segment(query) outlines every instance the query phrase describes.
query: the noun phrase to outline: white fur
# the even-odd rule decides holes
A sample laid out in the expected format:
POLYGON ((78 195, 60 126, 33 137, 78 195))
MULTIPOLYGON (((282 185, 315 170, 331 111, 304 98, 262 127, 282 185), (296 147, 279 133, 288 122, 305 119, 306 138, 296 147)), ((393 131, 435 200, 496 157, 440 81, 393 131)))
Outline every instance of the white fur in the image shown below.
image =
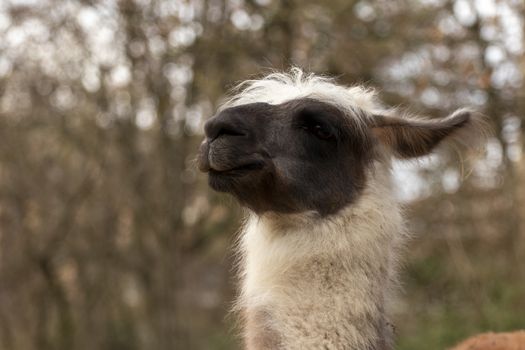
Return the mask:
MULTIPOLYGON (((388 166, 378 162, 370 172, 368 186, 359 200, 332 217, 322 219, 315 213, 308 213, 289 215, 267 214, 259 217, 251 213, 243 231, 239 248, 242 260, 242 291, 238 302, 241 309, 248 310, 262 310, 270 316, 264 326, 280 337, 279 344, 281 349, 373 349, 383 336, 376 326, 386 319, 384 308, 395 288, 398 251, 405 241, 406 235, 398 203, 392 196, 388 166)), ((260 349, 248 339, 248 348, 260 349)))
POLYGON ((359 118, 366 117, 356 109, 360 109, 372 114, 383 110, 378 101, 374 90, 358 86, 347 87, 341 85, 335 84, 333 79, 312 74, 307 74, 298 68, 292 68, 289 73, 276 73, 270 74, 263 78, 258 80, 247 80, 238 85, 233 91, 237 93, 229 99, 222 105, 221 109, 250 103, 261 102, 272 104, 280 104, 294 99, 303 98, 310 98, 319 100, 333 105, 359 118))

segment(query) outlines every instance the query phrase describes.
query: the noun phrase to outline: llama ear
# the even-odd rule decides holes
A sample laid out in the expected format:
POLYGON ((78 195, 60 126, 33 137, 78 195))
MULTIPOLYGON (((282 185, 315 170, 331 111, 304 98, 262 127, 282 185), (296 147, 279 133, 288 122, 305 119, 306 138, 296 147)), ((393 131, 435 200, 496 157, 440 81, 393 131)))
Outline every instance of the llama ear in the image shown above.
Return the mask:
POLYGON ((395 155, 400 158, 412 158, 427 155, 444 140, 452 138, 461 143, 465 143, 484 133, 483 121, 479 114, 465 109, 460 109, 444 119, 428 120, 407 119, 380 115, 373 115, 372 132, 383 145, 392 150, 395 155))

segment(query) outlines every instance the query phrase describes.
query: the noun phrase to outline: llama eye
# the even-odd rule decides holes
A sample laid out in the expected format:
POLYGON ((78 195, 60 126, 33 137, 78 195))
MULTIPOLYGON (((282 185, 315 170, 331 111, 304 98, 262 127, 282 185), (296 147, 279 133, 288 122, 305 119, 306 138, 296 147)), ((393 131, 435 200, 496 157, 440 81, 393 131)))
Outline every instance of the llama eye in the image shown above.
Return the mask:
POLYGON ((309 131, 319 138, 325 140, 332 138, 333 135, 331 131, 327 128, 322 125, 318 124, 316 124, 309 128, 309 131))
POLYGON ((298 127, 303 129, 312 135, 322 140, 327 140, 331 139, 335 137, 334 131, 330 125, 320 121, 319 122, 319 118, 324 118, 324 116, 321 112, 313 110, 305 109, 299 112, 296 121, 298 127))

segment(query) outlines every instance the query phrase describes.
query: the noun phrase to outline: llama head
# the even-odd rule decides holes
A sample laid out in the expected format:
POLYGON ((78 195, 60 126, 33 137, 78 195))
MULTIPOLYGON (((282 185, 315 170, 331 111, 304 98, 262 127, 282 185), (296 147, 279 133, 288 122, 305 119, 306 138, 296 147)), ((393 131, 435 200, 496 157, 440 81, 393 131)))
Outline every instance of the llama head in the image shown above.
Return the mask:
POLYGON ((259 214, 270 211, 280 213, 297 213, 314 210, 323 216, 335 213, 357 200, 367 184, 367 178, 374 163, 378 161, 385 162, 389 157, 410 158, 426 155, 445 139, 461 135, 460 141, 471 132, 472 127, 477 121, 477 116, 467 110, 460 110, 445 119, 427 121, 400 117, 379 106, 372 91, 357 87, 346 87, 335 84, 331 79, 310 75, 305 75, 298 69, 293 69, 290 74, 272 74, 260 80, 248 81, 241 85, 238 92, 205 125, 205 139, 201 145, 198 161, 200 170, 209 173, 209 184, 215 190, 230 193, 244 205, 259 214))

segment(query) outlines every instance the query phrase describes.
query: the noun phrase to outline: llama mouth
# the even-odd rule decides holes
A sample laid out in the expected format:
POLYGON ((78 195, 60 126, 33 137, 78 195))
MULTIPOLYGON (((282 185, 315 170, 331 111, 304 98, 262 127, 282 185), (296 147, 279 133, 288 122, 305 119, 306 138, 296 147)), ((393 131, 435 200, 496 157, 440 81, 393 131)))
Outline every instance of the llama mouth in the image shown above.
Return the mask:
POLYGON ((212 176, 241 176, 254 171, 260 170, 264 168, 264 162, 260 161, 255 161, 248 163, 244 164, 227 169, 223 169, 219 170, 213 168, 209 169, 209 174, 212 176))

